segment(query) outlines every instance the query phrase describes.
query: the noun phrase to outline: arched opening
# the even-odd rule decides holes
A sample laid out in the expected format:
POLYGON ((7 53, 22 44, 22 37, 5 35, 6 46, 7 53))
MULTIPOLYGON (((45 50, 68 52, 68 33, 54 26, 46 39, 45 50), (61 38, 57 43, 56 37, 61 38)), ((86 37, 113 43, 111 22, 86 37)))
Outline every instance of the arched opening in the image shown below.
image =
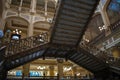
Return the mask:
POLYGON ((118 0, 111 0, 109 3, 108 7, 107 5, 107 13, 111 24, 113 24, 119 20, 120 20, 120 1, 118 0))
POLYGON ((40 22, 35 22, 34 25, 34 35, 38 35, 43 32, 44 33, 48 33, 50 29, 50 25, 51 26, 49 22, 43 21, 38 21, 40 22))
POLYGON ((27 35, 27 31, 29 22, 26 20, 20 17, 19 17, 13 16, 15 17, 10 17, 6 18, 5 23, 4 33, 9 36, 10 38, 11 34, 15 33, 16 29, 17 30, 21 32, 19 33, 21 36, 21 38, 25 38, 27 35), (8 34, 9 34, 10 35, 8 35, 8 34))

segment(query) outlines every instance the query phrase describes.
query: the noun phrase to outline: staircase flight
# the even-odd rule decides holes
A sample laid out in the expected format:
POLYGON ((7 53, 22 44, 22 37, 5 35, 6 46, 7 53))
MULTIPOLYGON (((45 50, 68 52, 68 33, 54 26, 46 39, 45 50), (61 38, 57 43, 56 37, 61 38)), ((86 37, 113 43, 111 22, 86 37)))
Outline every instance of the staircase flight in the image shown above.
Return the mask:
POLYGON ((55 16, 53 22, 53 26, 52 24, 53 29, 50 36, 50 42, 47 34, 42 34, 35 36, 34 36, 19 40, 10 41, 10 43, 6 46, 7 48, 5 56, 5 65, 4 67, 8 70, 10 70, 26 63, 34 60, 38 58, 47 56, 48 57, 55 57, 66 58, 87 69, 94 73, 101 72, 103 72, 108 66, 105 62, 97 58, 97 57, 86 50, 84 48, 78 47, 84 33, 87 28, 87 25, 91 18, 99 2, 99 0, 60 0, 57 7, 55 16))

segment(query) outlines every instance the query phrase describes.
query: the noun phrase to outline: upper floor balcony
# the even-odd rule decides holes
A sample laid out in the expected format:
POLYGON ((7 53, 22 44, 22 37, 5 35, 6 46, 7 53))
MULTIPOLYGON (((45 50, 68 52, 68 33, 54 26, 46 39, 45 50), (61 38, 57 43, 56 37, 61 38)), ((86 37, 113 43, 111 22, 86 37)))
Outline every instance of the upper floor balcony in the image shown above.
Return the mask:
POLYGON ((119 38, 120 31, 119 33, 120 29, 120 20, 119 20, 113 24, 112 23, 110 27, 109 25, 110 31, 111 33, 109 35, 105 35, 108 33, 104 30, 105 31, 101 32, 101 34, 100 34, 89 42, 88 44, 92 45, 95 44, 105 43, 107 49, 119 43, 120 41, 120 36, 119 38), (112 40, 110 42, 110 39, 114 39, 112 40))

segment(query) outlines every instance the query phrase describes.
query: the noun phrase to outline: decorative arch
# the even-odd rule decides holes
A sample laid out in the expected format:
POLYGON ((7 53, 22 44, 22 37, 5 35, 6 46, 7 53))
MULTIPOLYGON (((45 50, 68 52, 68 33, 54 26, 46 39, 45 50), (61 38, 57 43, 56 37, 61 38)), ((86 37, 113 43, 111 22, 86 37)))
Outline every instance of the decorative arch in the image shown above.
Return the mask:
POLYGON ((29 24, 29 21, 26 19, 20 16, 7 16, 5 19, 5 23, 6 23, 7 19, 14 18, 18 18, 23 20, 29 24))
POLYGON ((98 11, 91 17, 95 17, 96 15, 100 15, 102 14, 98 11))
POLYGON ((120 20, 120 9, 119 11, 120 7, 120 6, 117 5, 120 5, 120 3, 116 0, 117 1, 111 0, 110 0, 106 6, 106 11, 111 25, 115 23, 120 20))
POLYGON ((106 10, 111 0, 106 0, 106 2, 103 8, 103 11, 107 11, 106 10))
POLYGON ((12 25, 19 27, 20 29, 25 29, 26 28, 27 30, 29 23, 28 20, 25 19, 21 17, 18 17, 18 16, 11 16, 11 17, 8 17, 5 19, 5 25, 4 27, 6 31, 7 28, 14 28, 14 27, 9 27, 12 25), (22 24, 19 24, 22 23, 22 24), (10 25, 10 26, 9 25, 10 25))
MULTIPOLYGON (((21 17, 17 16, 9 16, 11 17, 7 17, 5 20, 4 32, 6 33, 7 30, 11 30, 12 31, 16 29, 18 29, 23 32, 20 34, 22 35, 21 38, 25 38, 27 35, 27 31, 29 24, 28 20, 25 19, 21 17)), ((12 32, 11 31, 11 33, 12 33, 12 32)))
POLYGON ((52 25, 48 22, 44 21, 38 21, 33 24, 34 25, 34 29, 37 30, 45 31, 49 31, 49 30, 51 26, 52 25))

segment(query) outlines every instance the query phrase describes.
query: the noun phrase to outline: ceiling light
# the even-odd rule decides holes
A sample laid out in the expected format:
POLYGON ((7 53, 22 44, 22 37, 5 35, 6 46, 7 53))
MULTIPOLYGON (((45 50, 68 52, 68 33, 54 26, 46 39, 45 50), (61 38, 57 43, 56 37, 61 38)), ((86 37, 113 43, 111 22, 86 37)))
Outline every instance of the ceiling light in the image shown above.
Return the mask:
POLYGON ((19 33, 22 33, 22 31, 19 31, 19 33))
POLYGON ((15 31, 12 32, 15 33, 15 31))
POLYGON ((101 27, 98 28, 101 29, 101 27))
POLYGON ((80 73, 77 73, 77 76, 80 76, 80 73))
POLYGON ((45 66, 38 66, 37 69, 41 69, 42 70, 46 68, 45 66))
POLYGON ((69 71, 73 68, 69 67, 67 68, 66 66, 64 69, 64 71, 69 71))

